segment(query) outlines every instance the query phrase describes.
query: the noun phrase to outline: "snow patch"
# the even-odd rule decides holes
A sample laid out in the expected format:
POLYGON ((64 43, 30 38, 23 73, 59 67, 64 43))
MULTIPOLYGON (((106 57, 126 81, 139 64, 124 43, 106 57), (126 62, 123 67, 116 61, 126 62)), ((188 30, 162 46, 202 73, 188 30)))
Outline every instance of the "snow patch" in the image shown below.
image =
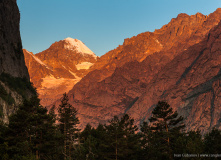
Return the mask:
POLYGON ((55 76, 47 76, 44 78, 42 78, 42 84, 41 82, 42 87, 37 89, 37 91, 39 94, 39 98, 40 98, 42 103, 44 103, 44 106, 47 106, 51 104, 58 99, 60 99, 61 96, 62 98, 63 93, 67 93, 72 89, 74 85, 80 81, 79 79, 60 78, 59 79, 54 77, 55 76))
POLYGON ((75 79, 61 78, 55 78, 54 76, 50 75, 51 76, 47 76, 41 79, 44 81, 41 83, 42 87, 41 86, 40 90, 49 89, 53 89, 57 88, 57 87, 65 84, 65 85, 69 84, 67 85, 71 85, 72 82, 74 82, 74 84, 75 84, 81 80, 81 78, 79 77, 75 79))
POLYGON ((89 69, 94 63, 87 62, 83 62, 76 65, 77 70, 85 69, 89 69))
POLYGON ((81 53, 90 55, 96 58, 97 58, 97 56, 81 41, 77 39, 74 39, 69 37, 63 40, 68 44, 65 44, 65 49, 72 50, 76 50, 81 53))

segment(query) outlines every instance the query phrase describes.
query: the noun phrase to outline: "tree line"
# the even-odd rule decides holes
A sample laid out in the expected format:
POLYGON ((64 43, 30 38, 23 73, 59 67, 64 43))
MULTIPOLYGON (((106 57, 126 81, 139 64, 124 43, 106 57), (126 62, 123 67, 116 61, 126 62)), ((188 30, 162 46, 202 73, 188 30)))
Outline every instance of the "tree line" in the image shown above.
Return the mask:
POLYGON ((148 121, 144 121, 139 127, 135 124, 134 119, 127 114, 119 116, 114 116, 107 124, 100 124, 95 128, 88 124, 81 132, 77 126, 80 123, 77 117, 77 111, 68 101, 68 97, 65 93, 58 108, 58 113, 56 116, 54 107, 49 111, 41 105, 37 96, 33 97, 29 100, 25 100, 23 104, 18 107, 17 112, 9 117, 9 124, 0 123, 0 159, 5 160, 160 160, 185 159, 191 157, 191 159, 219 159, 221 156, 221 131, 215 128, 205 135, 201 136, 200 131, 185 131, 185 126, 183 123, 183 117, 178 115, 166 101, 159 101, 155 108, 153 109, 152 114, 148 121))

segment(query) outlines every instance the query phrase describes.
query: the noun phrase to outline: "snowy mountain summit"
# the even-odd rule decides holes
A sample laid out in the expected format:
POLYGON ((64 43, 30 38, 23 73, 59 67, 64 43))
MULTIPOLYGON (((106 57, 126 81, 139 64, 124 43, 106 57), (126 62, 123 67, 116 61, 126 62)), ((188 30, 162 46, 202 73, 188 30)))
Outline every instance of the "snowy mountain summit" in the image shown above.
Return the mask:
POLYGON ((81 53, 91 55, 95 57, 97 57, 83 42, 77 39, 74 39, 69 37, 63 40, 66 42, 64 47, 66 48, 64 49, 72 50, 76 50, 81 53))
POLYGON ((38 93, 41 100, 41 105, 47 106, 51 104, 56 100, 60 98, 64 93, 69 91, 79 81, 89 72, 89 68, 97 61, 97 57, 84 43, 79 40, 70 38, 66 38, 66 39, 53 43, 49 48, 41 52, 34 55, 34 54, 24 49, 23 52, 24 52, 26 65, 28 69, 31 80, 36 88, 38 93))

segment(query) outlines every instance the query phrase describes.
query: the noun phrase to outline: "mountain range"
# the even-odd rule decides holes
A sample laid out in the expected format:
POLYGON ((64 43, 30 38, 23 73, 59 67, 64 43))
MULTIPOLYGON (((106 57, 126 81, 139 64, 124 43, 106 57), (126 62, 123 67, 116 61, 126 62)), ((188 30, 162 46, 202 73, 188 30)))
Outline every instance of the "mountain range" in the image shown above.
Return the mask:
POLYGON ((200 13, 190 16, 186 14, 182 13, 161 28, 151 32, 145 32, 133 37, 125 39, 123 44, 115 49, 108 52, 99 58, 79 40, 69 38, 54 43, 46 50, 35 55, 23 49, 31 80, 36 88, 41 99, 41 103, 49 108, 53 105, 58 106, 60 102, 59 99, 64 92, 68 92, 69 100, 72 105, 77 109, 82 128, 88 123, 95 127, 98 123, 104 123, 111 119, 114 115, 120 115, 127 113, 134 118, 137 125, 145 121, 150 117, 152 110, 159 100, 165 100, 176 110, 183 116, 188 130, 195 130, 199 129, 204 133, 214 127, 221 128, 220 91, 219 87, 220 81, 220 57, 221 53, 220 49, 221 9, 219 9, 207 16, 200 13))

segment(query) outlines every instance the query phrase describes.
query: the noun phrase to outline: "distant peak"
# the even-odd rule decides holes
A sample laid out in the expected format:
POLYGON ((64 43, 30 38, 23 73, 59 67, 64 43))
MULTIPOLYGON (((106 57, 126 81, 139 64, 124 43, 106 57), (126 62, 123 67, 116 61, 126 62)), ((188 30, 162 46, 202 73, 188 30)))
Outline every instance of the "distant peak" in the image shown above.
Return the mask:
POLYGON ((63 40, 66 42, 66 43, 64 47, 66 48, 64 49, 73 50, 77 50, 77 51, 82 53, 91 55, 95 57, 97 57, 83 42, 77 39, 73 39, 73 38, 68 37, 63 40))

